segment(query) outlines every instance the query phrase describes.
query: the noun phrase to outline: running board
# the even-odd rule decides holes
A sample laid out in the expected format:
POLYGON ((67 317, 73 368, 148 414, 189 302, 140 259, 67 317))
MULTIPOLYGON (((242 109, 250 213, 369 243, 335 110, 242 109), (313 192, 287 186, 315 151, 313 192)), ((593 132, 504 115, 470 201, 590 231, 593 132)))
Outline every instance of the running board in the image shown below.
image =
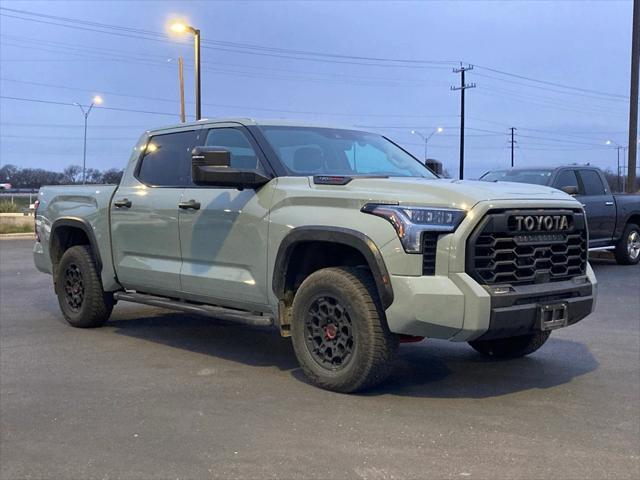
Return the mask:
POLYGON ((615 246, 605 246, 601 247, 597 247, 589 248, 589 251, 599 251, 612 250, 616 248, 615 246))
POLYGON ((267 314, 262 314, 216 306, 193 303, 140 293, 128 292, 115 292, 114 299, 120 301, 124 301, 182 311, 194 314, 204 315, 223 320, 254 326, 271 326, 274 324, 273 317, 267 314))

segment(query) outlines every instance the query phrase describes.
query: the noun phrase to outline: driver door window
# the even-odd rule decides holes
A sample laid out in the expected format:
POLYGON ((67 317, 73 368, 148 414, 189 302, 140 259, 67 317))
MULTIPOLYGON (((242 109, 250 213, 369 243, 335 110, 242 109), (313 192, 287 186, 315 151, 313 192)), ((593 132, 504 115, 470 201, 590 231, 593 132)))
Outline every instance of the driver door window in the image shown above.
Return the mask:
POLYGON ((230 167, 238 169, 255 169, 264 172, 257 155, 251 144, 245 135, 241 130, 234 128, 215 128, 208 131, 205 146, 212 146, 223 147, 231 153, 230 167))

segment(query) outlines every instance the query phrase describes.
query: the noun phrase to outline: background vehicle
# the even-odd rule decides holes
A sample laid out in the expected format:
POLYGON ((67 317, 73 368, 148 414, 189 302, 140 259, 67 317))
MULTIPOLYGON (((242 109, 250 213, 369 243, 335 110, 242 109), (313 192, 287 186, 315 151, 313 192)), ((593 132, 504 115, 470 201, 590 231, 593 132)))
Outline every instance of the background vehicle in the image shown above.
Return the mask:
POLYGON ((574 196, 584 206, 589 226, 589 248, 595 250, 612 250, 618 263, 624 265, 637 264, 640 260, 640 194, 612 194, 601 170, 591 166, 570 165, 554 168, 519 168, 491 171, 484 174, 479 180, 498 182, 503 181, 544 185, 559 189, 574 196))
POLYGON ((383 136, 365 132, 246 120, 200 122, 146 132, 135 148, 119 185, 45 187, 39 192, 34 257, 37 268, 52 275, 63 316, 75 327, 96 327, 107 321, 115 301, 123 300, 206 314, 246 323, 278 326, 282 335, 292 337, 295 353, 307 377, 317 386, 347 393, 372 386, 388 376, 399 341, 425 336, 469 343, 478 351, 490 357, 518 357, 538 350, 554 329, 577 323, 593 310, 597 282, 587 261, 586 224, 581 205, 564 192, 544 187, 440 180, 415 158, 383 136))

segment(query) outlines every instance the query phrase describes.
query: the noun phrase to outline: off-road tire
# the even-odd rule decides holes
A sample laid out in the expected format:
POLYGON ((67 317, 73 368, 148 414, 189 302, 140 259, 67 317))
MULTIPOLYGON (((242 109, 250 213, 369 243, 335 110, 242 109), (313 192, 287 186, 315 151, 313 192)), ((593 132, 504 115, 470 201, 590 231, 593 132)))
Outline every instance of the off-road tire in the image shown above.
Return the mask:
POLYGON ((640 226, 632 223, 627 224, 621 237, 617 243, 614 252, 614 256, 618 264, 623 265, 636 265, 640 260, 640 254, 634 258, 631 256, 628 248, 628 244, 632 236, 640 237, 640 226))
MULTIPOLYGON (((327 390, 345 393, 350 393, 370 388, 384 381, 390 373, 398 346, 398 337, 389 330, 371 273, 367 269, 351 267, 332 267, 319 270, 308 276, 301 284, 295 295, 292 307, 292 319, 291 330, 293 345, 296 356, 303 371, 312 384, 327 390), (315 341, 310 329, 315 327, 308 323, 318 319, 314 315, 314 307, 319 300, 333 298, 341 309, 340 319, 349 318, 351 326, 341 327, 337 334, 351 339, 352 348, 344 364, 333 367, 320 364, 317 355, 309 344, 315 341), (344 334, 345 328, 350 334, 344 334)), ((331 342, 328 337, 324 337, 327 342, 331 342)))
POLYGON ((79 245, 72 247, 65 251, 56 270, 56 291, 60 308, 67 322, 74 327, 83 328, 93 328, 102 326, 108 320, 114 305, 113 294, 104 292, 95 261, 89 246, 79 245), (76 283, 78 278, 80 283, 76 283))
POLYGON ((518 358, 532 353, 538 350, 546 342, 550 335, 551 331, 536 331, 535 333, 519 336, 488 340, 481 340, 468 342, 470 346, 483 355, 494 358, 518 358))

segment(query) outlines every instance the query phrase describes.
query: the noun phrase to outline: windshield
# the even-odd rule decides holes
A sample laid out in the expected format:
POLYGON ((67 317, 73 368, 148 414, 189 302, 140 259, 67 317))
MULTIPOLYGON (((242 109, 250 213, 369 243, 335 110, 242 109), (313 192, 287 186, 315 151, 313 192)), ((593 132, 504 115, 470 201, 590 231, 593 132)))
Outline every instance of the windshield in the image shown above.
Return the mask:
POLYGON ((552 172, 551 170, 535 169, 526 170, 521 169, 517 170, 500 170, 488 172, 480 178, 480 180, 487 181, 506 181, 510 182, 534 184, 543 185, 547 185, 550 179, 552 172))
POLYGON ((279 126, 261 126, 260 129, 275 152, 290 174, 296 176, 319 175, 346 175, 350 176, 365 175, 408 177, 437 178, 434 174, 410 154, 380 135, 356 131, 326 128, 279 126))

